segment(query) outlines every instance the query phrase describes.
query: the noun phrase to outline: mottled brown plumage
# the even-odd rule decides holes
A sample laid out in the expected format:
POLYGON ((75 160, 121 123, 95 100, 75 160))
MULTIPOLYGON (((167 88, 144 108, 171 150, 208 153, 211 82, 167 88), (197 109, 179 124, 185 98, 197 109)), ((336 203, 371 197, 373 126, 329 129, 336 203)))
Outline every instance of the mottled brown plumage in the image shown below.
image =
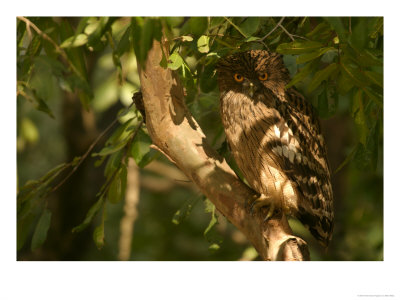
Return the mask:
POLYGON ((250 186, 261 195, 267 196, 269 202, 282 209, 285 213, 298 218, 323 245, 327 246, 331 239, 333 226, 333 198, 326 149, 319 123, 311 106, 295 88, 284 89, 290 79, 289 73, 284 65, 281 55, 261 50, 250 51, 237 53, 221 59, 218 63, 217 70, 221 104, 221 115, 228 142, 237 164, 250 186))

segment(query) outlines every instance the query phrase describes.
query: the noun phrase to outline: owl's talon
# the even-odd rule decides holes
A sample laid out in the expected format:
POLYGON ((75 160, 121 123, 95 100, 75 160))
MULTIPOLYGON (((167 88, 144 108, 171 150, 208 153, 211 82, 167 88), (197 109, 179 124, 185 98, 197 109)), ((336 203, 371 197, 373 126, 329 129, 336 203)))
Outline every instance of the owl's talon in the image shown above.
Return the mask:
POLYGON ((260 211, 263 207, 264 208, 268 209, 266 217, 264 218, 264 222, 268 220, 275 214, 275 210, 276 206, 272 198, 270 197, 266 197, 265 195, 261 195, 253 200, 253 201, 250 205, 250 211, 252 215, 255 215, 256 211, 260 211))

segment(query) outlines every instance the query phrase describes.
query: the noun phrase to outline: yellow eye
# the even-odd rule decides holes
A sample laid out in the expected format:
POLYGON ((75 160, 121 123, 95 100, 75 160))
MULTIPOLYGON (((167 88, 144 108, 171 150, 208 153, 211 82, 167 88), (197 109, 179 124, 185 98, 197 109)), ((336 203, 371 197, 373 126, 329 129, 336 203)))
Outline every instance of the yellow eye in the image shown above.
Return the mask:
POLYGON ((263 81, 267 80, 268 76, 268 74, 266 73, 262 73, 264 74, 259 75, 259 80, 263 81))
POLYGON ((235 81, 240 82, 242 82, 244 79, 245 78, 241 75, 237 73, 233 75, 235 76, 234 77, 235 81))

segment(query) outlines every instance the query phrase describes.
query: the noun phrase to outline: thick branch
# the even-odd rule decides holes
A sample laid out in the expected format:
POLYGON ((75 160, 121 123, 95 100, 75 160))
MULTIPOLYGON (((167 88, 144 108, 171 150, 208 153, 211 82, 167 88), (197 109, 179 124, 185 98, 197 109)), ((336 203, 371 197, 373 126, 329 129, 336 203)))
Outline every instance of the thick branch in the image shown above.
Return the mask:
MULTIPOLYGON (((149 52, 145 67, 139 66, 141 86, 146 117, 146 124, 153 143, 184 172, 214 204, 219 211, 233 224, 244 233, 264 260, 307 260, 308 250, 306 243, 298 237, 293 236, 285 215, 276 216, 267 222, 263 222, 263 216, 259 215, 253 216, 247 208, 246 203, 256 196, 255 192, 242 182, 238 178, 223 158, 210 147, 203 132, 188 110, 185 105, 183 89, 176 74, 169 69, 165 69, 160 66, 162 55, 161 44, 155 40, 153 46, 149 52)), ((165 54, 169 52, 167 45, 163 45, 165 54)))

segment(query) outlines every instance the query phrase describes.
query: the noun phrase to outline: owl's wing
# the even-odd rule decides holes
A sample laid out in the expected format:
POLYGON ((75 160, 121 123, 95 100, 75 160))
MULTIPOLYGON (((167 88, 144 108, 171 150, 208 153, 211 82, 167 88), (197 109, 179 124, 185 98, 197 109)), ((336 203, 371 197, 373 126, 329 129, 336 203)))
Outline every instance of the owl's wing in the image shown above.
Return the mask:
POLYGON ((301 196, 298 202, 298 208, 296 216, 322 244, 327 245, 331 238, 333 227, 333 200, 332 189, 330 179, 330 169, 328 164, 326 148, 319 123, 309 102, 305 100, 303 96, 294 89, 289 89, 282 100, 277 98, 275 108, 278 112, 280 116, 279 121, 275 124, 277 137, 270 142, 270 149, 275 156, 275 160, 280 166, 288 177, 296 187, 301 196))

